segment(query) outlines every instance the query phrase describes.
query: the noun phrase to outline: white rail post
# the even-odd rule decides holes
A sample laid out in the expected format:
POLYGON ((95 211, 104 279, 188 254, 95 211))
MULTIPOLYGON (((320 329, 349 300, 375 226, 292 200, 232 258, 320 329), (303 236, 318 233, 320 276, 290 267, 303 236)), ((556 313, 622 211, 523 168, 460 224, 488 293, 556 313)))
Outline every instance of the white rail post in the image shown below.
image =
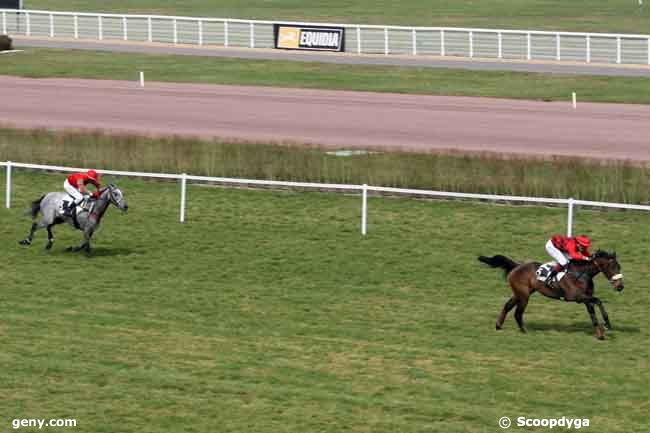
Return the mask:
POLYGON ((27 36, 31 36, 31 25, 30 14, 31 13, 27 12, 25 14, 25 21, 26 19, 25 27, 25 31, 26 31, 25 35, 27 36))
POLYGON ((531 60, 532 58, 531 33, 527 33, 527 60, 531 60))
POLYGON ((202 46, 203 44, 203 22, 200 18, 198 21, 198 44, 202 46))
POLYGON ((587 35, 586 38, 586 62, 589 63, 591 62, 591 39, 590 35, 587 35))
POLYGON ((176 44, 178 43, 178 34, 177 21, 174 17, 173 22, 173 43, 176 44))
POLYGON ((617 58, 616 63, 619 64, 621 63, 621 38, 619 35, 617 38, 617 58))
POLYGON ((361 54, 362 52, 361 33, 361 27, 359 26, 356 27, 357 45, 357 54, 361 54))
POLYGON ((7 26, 6 13, 4 10, 2 13, 2 25, 3 31, 2 33, 3 35, 7 35, 7 26))
POLYGON ((446 53, 445 52, 445 34, 443 29, 441 29, 440 32, 440 55, 444 57, 446 53))
POLYGON ((556 33, 556 60, 559 61, 561 60, 561 48, 560 43, 561 45, 560 38, 560 34, 558 33, 556 33))
POLYGON ((11 190, 12 182, 11 177, 12 165, 11 161, 7 161, 6 172, 6 207, 8 210, 11 206, 11 190))
POLYGON ((384 29, 384 54, 387 55, 389 54, 389 42, 388 37, 389 39, 388 33, 388 29, 386 26, 384 29))
POLYGON ((126 16, 123 16, 122 19, 123 36, 123 40, 126 41, 128 40, 127 17, 126 19, 126 16))
POLYGON ((224 22, 224 47, 226 47, 226 49, 229 45, 229 29, 228 22, 226 19, 224 22))
POLYGON ((367 189, 368 185, 367 184, 363 184, 362 191, 362 211, 361 230, 361 234, 366 237, 367 231, 367 189))
POLYGON ((147 38, 148 42, 153 42, 152 20, 151 16, 150 15, 148 18, 147 16, 147 38))
POLYGON ((650 66, 650 39, 649 37, 647 42, 648 50, 648 63, 650 66))
POLYGON ((51 12, 49 15, 50 34, 50 38, 53 38, 54 36, 54 16, 51 12))
POLYGON ((250 48, 255 48, 255 35, 254 24, 252 21, 250 24, 250 48))
POLYGON ((567 236, 572 236, 573 221, 574 199, 569 197, 568 202, 568 210, 567 231, 567 236))
POLYGON ((79 31, 78 20, 78 15, 76 14, 75 13, 73 17, 74 27, 74 39, 78 39, 79 38, 79 34, 78 29, 79 31))
POLYGON ((412 55, 417 55, 417 33, 415 29, 412 29, 412 55))
POLYGON ((181 179, 181 193, 180 216, 180 222, 183 223, 185 222, 185 218, 186 198, 186 192, 187 174, 183 172, 181 179))
POLYGON ((576 109, 577 107, 577 101, 576 92, 572 92, 572 105, 573 109, 576 109))
POLYGON ((473 31, 470 31, 469 34, 469 57, 472 58, 474 57, 474 36, 473 31))
POLYGON ((500 32, 499 31, 497 35, 498 49, 498 58, 501 59, 503 58, 503 53, 502 44, 503 46, 502 39, 502 33, 500 32))
POLYGON ((98 38, 99 40, 103 40, 103 20, 101 15, 98 15, 98 38))

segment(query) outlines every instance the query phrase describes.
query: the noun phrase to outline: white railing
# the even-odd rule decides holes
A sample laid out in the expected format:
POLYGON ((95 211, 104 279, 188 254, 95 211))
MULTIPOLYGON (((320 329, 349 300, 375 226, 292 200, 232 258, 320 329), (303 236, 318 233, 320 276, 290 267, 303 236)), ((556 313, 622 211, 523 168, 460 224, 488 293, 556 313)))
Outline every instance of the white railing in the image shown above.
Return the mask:
MULTIPOLYGON (((566 199, 463 193, 435 191, 361 185, 331 184, 321 183, 293 182, 198 176, 185 174, 175 174, 132 172, 109 170, 96 170, 102 174, 132 177, 162 179, 173 179, 181 181, 180 216, 179 221, 185 223, 187 181, 242 185, 256 185, 270 187, 284 187, 300 189, 330 190, 339 191, 357 191, 361 193, 362 202, 361 207, 361 234, 365 236, 367 232, 367 203, 368 191, 373 192, 408 196, 427 197, 514 202, 560 205, 567 205, 567 235, 571 236, 573 229, 573 221, 575 206, 579 205, 593 207, 650 211, 650 206, 576 200, 572 198, 566 199)), ((63 172, 75 172, 88 170, 84 168, 76 168, 35 164, 29 164, 7 161, 0 164, 6 168, 6 209, 11 208, 12 180, 12 168, 19 168, 63 172)))
POLYGON ((18 13, 14 10, 1 9, 1 33, 54 38, 59 37, 79 39, 136 41, 233 47, 274 48, 274 23, 344 27, 346 29, 345 51, 360 54, 390 54, 425 55, 524 60, 542 60, 628 64, 650 64, 650 35, 565 32, 434 27, 416 27, 310 23, 151 15, 133 15, 25 10, 18 13))

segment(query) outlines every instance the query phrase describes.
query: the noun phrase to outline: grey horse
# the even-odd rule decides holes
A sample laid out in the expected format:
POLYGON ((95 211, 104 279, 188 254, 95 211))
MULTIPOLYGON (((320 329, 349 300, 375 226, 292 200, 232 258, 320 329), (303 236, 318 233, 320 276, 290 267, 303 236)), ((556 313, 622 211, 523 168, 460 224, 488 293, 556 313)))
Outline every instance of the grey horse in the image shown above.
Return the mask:
POLYGON ((97 199, 89 199, 88 204, 83 211, 77 212, 76 219, 66 216, 62 216, 59 211, 64 200, 69 198, 68 194, 61 192, 51 192, 32 202, 30 213, 34 220, 27 238, 19 242, 22 245, 31 245, 35 231, 46 227, 48 234, 48 241, 45 249, 51 249, 54 241, 52 226, 67 222, 74 228, 83 231, 84 240, 80 246, 67 248, 71 251, 83 251, 90 252, 90 239, 99 225, 104 214, 111 203, 124 212, 128 211, 128 205, 120 189, 111 184, 97 192, 97 199), (40 221, 36 222, 36 218, 39 212, 43 214, 40 221))

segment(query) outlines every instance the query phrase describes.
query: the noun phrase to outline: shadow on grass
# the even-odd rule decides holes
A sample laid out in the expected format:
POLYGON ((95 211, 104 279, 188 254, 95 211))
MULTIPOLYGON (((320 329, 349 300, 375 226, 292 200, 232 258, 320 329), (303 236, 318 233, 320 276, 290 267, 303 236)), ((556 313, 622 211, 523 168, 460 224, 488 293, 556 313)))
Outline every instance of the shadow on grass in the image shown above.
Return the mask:
POLYGON ((85 253, 87 252, 65 251, 63 252, 67 255, 76 255, 85 256, 90 258, 95 257, 106 257, 127 256, 135 254, 139 254, 142 252, 129 248, 123 248, 119 247, 113 248, 100 247, 96 247, 91 250, 90 254, 85 253))
MULTIPOLYGON (((584 322, 575 322, 571 324, 567 324, 552 322, 530 322, 526 323, 527 329, 531 331, 551 331, 567 333, 577 333, 594 334, 594 328, 588 320, 584 322)), ((607 331, 608 333, 613 332, 632 333, 636 334, 640 333, 640 328, 635 326, 617 325, 616 321, 612 321, 613 327, 612 331, 607 331)))

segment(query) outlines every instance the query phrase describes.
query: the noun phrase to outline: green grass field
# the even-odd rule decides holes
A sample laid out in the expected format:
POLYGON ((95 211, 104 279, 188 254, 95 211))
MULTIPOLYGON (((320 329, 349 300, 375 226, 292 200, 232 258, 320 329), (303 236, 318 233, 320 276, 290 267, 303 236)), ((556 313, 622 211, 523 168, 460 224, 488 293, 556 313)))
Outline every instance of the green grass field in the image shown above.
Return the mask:
POLYGON ((193 0, 185 2, 141 0, 132 1, 114 0, 99 3, 89 0, 25 0, 26 7, 34 9, 179 15, 239 18, 245 19, 296 20, 348 23, 396 25, 486 27, 541 29, 605 32, 625 32, 648 33, 647 21, 650 15, 647 5, 639 6, 636 0, 574 0, 570 2, 558 0, 483 0, 474 2, 434 0, 403 0, 399 2, 362 0, 351 1, 333 0, 307 2, 292 0, 255 0, 243 2, 236 0, 193 0))
POLYGON ((482 71, 382 66, 343 65, 284 61, 265 61, 208 57, 136 54, 71 50, 24 48, 25 52, 18 55, 4 57, 0 69, 0 74, 30 77, 57 77, 138 80, 138 71, 144 71, 146 79, 153 81, 186 82, 237 85, 255 85, 419 94, 478 96, 546 100, 570 100, 571 92, 577 92, 580 101, 642 103, 650 103, 650 95, 646 90, 650 85, 650 77, 617 77, 482 71))
POLYGON ((500 272, 481 266, 476 255, 502 253, 521 259, 544 259, 543 243, 551 233, 564 231, 565 209, 382 198, 369 199, 369 235, 363 240, 359 234, 360 197, 319 193, 300 193, 189 187, 187 224, 178 224, 179 188, 177 184, 117 179, 132 209, 125 216, 111 208, 96 236, 95 250, 91 258, 63 252, 64 247, 78 242, 79 234, 58 226, 54 250, 45 252, 43 232, 29 249, 15 243, 24 236, 30 224, 22 209, 43 192, 60 189, 63 175, 14 172, 14 208, 0 210, 1 284, 0 289, 0 425, 8 432, 13 418, 76 418, 79 432, 459 432, 495 432, 500 416, 590 418, 590 432, 646 432, 649 393, 647 314, 650 297, 646 259, 650 253, 649 214, 577 210, 575 230, 591 235, 598 247, 618 252, 626 279, 626 291, 615 294, 602 276, 596 280, 596 292, 605 301, 615 329, 603 343, 595 340, 585 307, 533 297, 527 312, 528 335, 520 335, 510 317, 503 332, 493 330, 494 319, 509 294, 500 272))

